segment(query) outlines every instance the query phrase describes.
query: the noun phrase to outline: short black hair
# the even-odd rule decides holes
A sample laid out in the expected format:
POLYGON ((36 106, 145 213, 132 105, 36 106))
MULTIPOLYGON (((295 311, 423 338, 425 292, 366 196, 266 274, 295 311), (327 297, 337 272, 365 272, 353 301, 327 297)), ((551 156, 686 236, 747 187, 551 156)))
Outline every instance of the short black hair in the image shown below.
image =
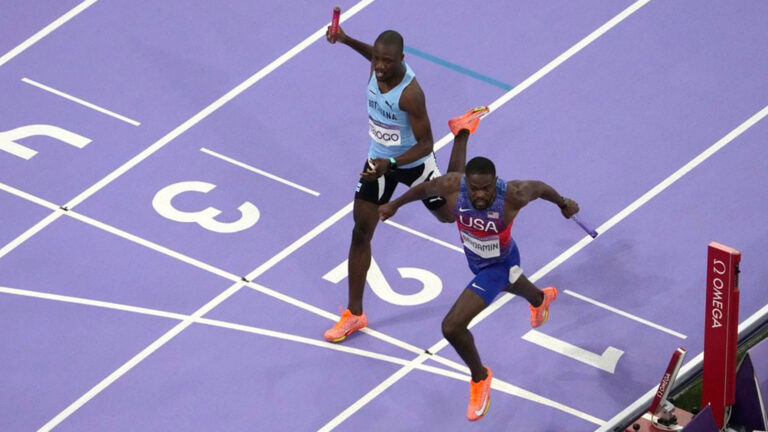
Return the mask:
POLYGON ((477 174, 488 174, 494 176, 496 175, 495 166, 492 161, 484 157, 479 156, 470 160, 467 164, 465 170, 466 175, 477 174))
POLYGON ((379 43, 388 46, 392 46, 398 49, 398 51, 402 54, 404 46, 404 41, 402 35, 396 31, 392 30, 386 30, 380 34, 377 38, 374 43, 375 44, 379 43))

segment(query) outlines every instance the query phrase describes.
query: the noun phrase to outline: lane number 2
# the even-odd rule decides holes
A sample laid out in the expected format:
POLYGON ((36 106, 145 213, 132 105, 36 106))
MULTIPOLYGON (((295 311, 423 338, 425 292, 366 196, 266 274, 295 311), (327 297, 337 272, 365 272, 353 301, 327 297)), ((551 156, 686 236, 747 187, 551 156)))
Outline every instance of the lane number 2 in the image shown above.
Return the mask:
MULTIPOLYGON (((381 298, 389 303, 401 306, 410 306, 423 304, 428 302, 439 296, 442 290, 442 281, 437 275, 425 269, 410 267, 401 267, 397 269, 401 277, 413 279, 420 281, 423 287, 421 290, 413 294, 401 294, 394 291, 376 262, 372 257, 370 266, 366 279, 373 292, 381 298)), ((332 283, 337 284, 348 277, 348 270, 347 266, 348 260, 347 259, 323 276, 322 278, 332 283)))

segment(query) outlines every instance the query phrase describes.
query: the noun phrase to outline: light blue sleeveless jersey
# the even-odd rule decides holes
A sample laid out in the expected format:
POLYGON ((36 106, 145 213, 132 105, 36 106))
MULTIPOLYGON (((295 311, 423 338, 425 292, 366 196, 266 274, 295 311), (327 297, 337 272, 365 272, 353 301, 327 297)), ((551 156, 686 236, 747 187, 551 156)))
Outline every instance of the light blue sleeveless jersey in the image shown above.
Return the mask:
MULTIPOLYGON (((414 71, 404 62, 406 72, 401 82, 395 87, 386 93, 381 94, 375 74, 371 74, 367 88, 370 144, 368 156, 372 158, 382 158, 397 157, 415 145, 417 141, 412 128, 407 112, 400 109, 399 103, 402 92, 411 82, 415 76, 414 71)), ((428 156, 400 167, 409 168, 422 164, 428 156)))

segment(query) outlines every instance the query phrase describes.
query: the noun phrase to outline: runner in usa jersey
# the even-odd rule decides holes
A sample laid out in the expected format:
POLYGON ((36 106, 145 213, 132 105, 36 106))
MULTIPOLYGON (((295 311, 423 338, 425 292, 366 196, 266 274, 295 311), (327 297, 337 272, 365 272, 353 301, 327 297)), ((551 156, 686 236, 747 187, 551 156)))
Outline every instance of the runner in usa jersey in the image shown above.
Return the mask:
POLYGON ((466 256, 471 270, 476 273, 481 269, 505 260, 513 249, 514 243, 510 234, 513 222, 505 223, 504 218, 504 199, 506 195, 507 185, 505 181, 499 178, 496 179, 496 198, 490 206, 483 210, 478 210, 472 205, 467 192, 466 180, 462 177, 456 206, 454 211, 456 220, 466 256))
POLYGON ((548 319, 550 305, 558 295, 554 287, 539 289, 523 275, 518 248, 510 234, 514 219, 524 206, 539 198, 556 204, 564 217, 569 218, 580 210, 575 201, 563 197, 552 187, 541 181, 505 181, 497 177, 495 165, 487 158, 475 157, 464 166, 468 138, 479 122, 477 108, 448 123, 455 136, 450 166, 446 175, 410 188, 404 195, 379 207, 379 216, 382 221, 392 217, 401 205, 429 196, 440 195, 453 210, 468 263, 474 277, 466 286, 442 322, 442 333, 471 370, 470 396, 466 414, 469 420, 477 420, 484 416, 489 407, 492 372, 481 360, 468 325, 481 312, 503 291, 525 298, 530 304, 530 322, 532 327, 538 327, 548 319))

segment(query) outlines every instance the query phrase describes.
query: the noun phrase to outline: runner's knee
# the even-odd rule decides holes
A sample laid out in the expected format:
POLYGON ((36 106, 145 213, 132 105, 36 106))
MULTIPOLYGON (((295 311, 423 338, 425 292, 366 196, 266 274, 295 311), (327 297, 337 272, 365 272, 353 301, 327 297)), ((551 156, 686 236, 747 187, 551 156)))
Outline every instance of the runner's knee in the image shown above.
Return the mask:
POLYGON ((360 223, 355 223, 352 234, 352 242, 357 244, 370 242, 374 232, 375 226, 369 226, 368 224, 360 223))
POLYGON ((449 315, 444 318, 442 322, 442 333, 445 338, 450 341, 450 340, 454 339, 460 335, 464 329, 460 322, 454 319, 449 315))

